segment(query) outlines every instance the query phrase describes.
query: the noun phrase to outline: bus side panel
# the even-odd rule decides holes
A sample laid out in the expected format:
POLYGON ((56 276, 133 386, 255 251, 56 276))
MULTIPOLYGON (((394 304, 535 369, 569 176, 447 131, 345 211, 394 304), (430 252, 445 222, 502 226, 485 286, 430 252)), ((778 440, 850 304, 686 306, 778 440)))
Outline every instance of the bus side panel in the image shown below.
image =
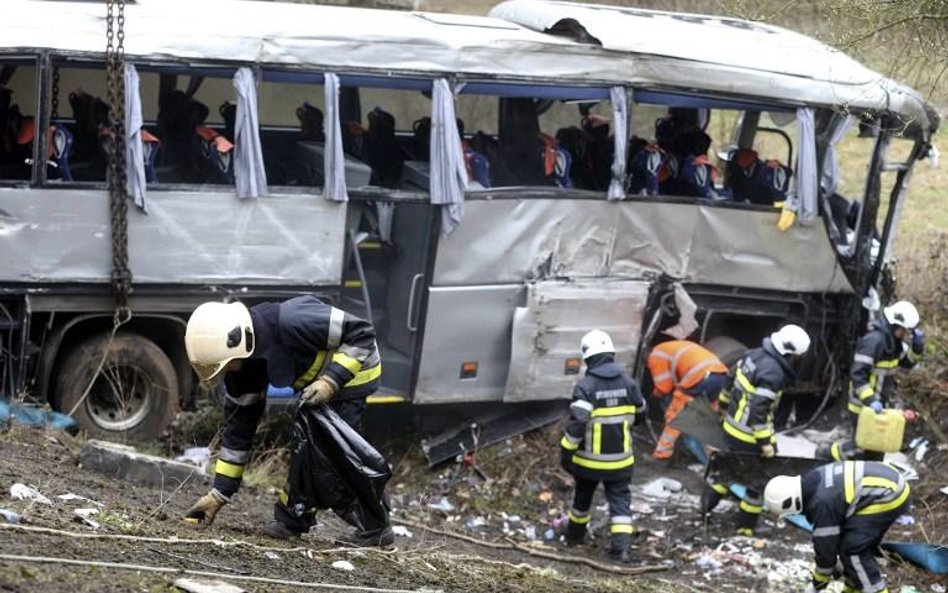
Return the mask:
MULTIPOLYGON (((346 205, 325 200, 317 195, 289 194, 241 201, 228 191, 189 192, 165 191, 148 193, 147 214, 131 207, 128 216, 130 266, 136 283, 211 284, 216 283, 266 285, 338 285, 341 281, 346 205)), ((43 189, 0 189, 0 280, 15 282, 109 282, 111 254, 108 195, 102 190, 43 189)))
POLYGON ((575 281, 544 281, 528 285, 527 306, 519 308, 514 313, 511 362, 503 401, 517 402, 569 398, 574 384, 579 377, 579 346, 583 335, 591 329, 600 329, 609 333, 616 349, 616 360, 630 369, 639 343, 650 283, 643 281, 616 281, 609 279, 575 281))
POLYGON ((427 313, 420 365, 413 401, 417 403, 443 403, 502 400, 511 356, 511 328, 513 312, 524 299, 525 287, 521 284, 506 285, 458 287, 433 287, 429 290, 427 313), (476 373, 465 373, 462 367, 465 363, 477 363, 476 373))
POLYGON ((432 285, 449 286, 523 282, 528 279, 556 277, 580 278, 607 277, 641 278, 646 272, 665 273, 687 282, 784 291, 853 293, 822 224, 794 227, 783 233, 776 228, 778 212, 656 200, 611 202, 585 199, 503 199, 496 196, 491 200, 467 199, 463 223, 450 235, 440 240, 432 285))

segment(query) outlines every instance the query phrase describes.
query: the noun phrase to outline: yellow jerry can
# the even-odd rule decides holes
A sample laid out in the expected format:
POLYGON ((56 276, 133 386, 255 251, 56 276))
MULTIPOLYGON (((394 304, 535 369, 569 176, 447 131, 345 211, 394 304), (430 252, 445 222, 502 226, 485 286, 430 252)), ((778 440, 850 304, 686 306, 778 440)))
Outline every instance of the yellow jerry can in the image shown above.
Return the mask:
POLYGON ((867 451, 880 452, 896 452, 901 449, 904 435, 905 419, 901 410, 887 409, 877 414, 869 406, 864 406, 860 412, 857 424, 855 440, 856 446, 867 451))

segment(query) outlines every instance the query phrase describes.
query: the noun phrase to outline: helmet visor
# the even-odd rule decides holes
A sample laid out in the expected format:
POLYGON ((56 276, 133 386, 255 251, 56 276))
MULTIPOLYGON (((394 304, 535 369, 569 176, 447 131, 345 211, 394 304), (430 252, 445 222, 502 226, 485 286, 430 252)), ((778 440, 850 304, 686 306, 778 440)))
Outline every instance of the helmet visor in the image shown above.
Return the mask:
POLYGON ((191 365, 201 382, 206 382, 211 380, 219 374, 225 367, 228 361, 213 364, 199 363, 191 360, 191 365))

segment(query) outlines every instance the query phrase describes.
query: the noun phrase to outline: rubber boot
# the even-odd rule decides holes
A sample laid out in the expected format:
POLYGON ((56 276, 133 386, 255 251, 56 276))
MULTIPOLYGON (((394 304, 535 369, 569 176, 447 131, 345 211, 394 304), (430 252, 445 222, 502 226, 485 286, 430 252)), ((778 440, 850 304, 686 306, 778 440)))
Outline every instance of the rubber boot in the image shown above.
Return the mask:
POLYGON ((584 522, 583 524, 568 521, 565 537, 565 541, 568 546, 577 546, 585 543, 587 531, 587 526, 584 522))
POLYGON ((611 537, 610 546, 608 554, 611 559, 618 562, 629 563, 631 560, 630 546, 631 546, 631 534, 613 534, 611 537))

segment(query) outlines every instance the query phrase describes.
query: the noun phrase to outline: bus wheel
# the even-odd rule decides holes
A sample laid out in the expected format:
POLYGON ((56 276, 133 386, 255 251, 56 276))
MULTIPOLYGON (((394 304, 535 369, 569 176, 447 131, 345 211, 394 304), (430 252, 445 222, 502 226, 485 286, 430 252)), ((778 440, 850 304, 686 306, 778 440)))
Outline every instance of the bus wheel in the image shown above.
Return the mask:
POLYGON ((744 356, 748 350, 747 346, 738 340, 727 336, 717 336, 707 340, 703 345, 720 359, 722 363, 731 368, 744 356))
POLYGON ((179 408, 180 395, 174 366, 166 354, 151 340, 135 334, 117 334, 110 343, 108 334, 90 338, 76 346, 64 359, 58 376, 56 396, 60 411, 71 414, 92 437, 114 440, 146 441, 158 438, 175 418, 179 408), (101 363, 101 371, 95 375, 101 363))

